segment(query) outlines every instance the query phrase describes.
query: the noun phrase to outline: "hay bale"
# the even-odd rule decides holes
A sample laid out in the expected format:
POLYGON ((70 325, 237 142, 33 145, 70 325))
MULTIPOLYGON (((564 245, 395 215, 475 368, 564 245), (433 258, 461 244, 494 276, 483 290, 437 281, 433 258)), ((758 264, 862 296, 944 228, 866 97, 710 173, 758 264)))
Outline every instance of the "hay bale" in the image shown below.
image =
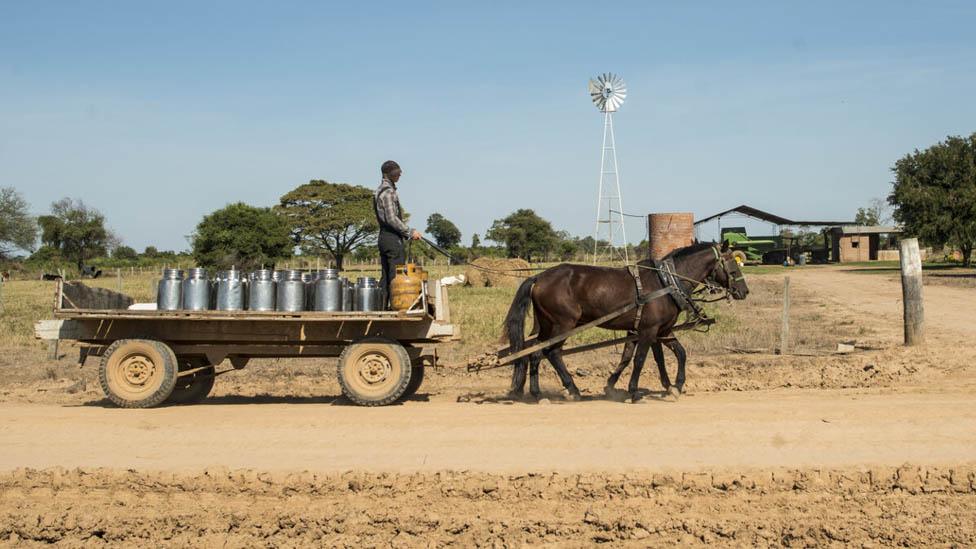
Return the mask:
POLYGON ((533 273, 525 271, 521 271, 517 269, 526 269, 531 266, 527 261, 517 258, 513 259, 482 257, 471 261, 464 273, 466 278, 466 285, 477 287, 517 287, 526 278, 533 273), (474 267, 472 265, 493 271, 498 272, 490 272, 481 270, 474 267))

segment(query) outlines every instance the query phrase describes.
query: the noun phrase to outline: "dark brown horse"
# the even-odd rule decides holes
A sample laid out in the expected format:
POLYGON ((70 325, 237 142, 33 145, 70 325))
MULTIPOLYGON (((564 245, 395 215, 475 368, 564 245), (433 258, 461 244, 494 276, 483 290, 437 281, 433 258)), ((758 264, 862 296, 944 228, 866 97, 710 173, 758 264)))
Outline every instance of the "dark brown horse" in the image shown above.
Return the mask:
MULTIPOLYGON (((505 321, 505 327, 512 352, 519 352, 524 346, 525 317, 530 303, 533 308, 539 342, 556 336, 634 302, 637 298, 636 280, 628 269, 568 264, 561 264, 524 281, 517 291, 505 321)), ((638 335, 637 344, 627 344, 619 367, 608 379, 607 388, 611 389, 633 356, 634 364, 628 389, 633 401, 639 400, 638 382, 648 350, 653 348, 665 390, 671 388, 663 360, 662 342, 672 350, 678 359, 676 389, 680 393, 685 380, 685 352, 676 339, 670 337, 681 310, 674 298, 666 294, 645 304, 635 331, 636 309, 602 324, 602 328, 627 331, 638 335)), ((748 293, 748 288, 737 264, 727 249, 709 244, 697 244, 676 250, 667 256, 673 261, 678 280, 688 295, 704 282, 726 290, 736 299, 744 299, 748 293)), ((539 397, 538 367, 543 357, 548 358, 572 400, 579 400, 580 394, 562 358, 563 341, 517 362, 514 367, 510 394, 518 399, 523 394, 527 367, 530 371, 530 394, 539 397)), ((643 293, 647 294, 664 287, 652 261, 642 261, 637 264, 643 293)))

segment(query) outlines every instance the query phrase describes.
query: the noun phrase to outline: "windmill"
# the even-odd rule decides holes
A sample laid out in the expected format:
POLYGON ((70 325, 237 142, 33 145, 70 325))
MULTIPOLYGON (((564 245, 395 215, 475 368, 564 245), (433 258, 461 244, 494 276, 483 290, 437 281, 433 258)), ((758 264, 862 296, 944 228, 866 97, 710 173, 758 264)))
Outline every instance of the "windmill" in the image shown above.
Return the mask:
POLYGON ((621 258, 625 263, 629 262, 617 162, 613 124, 613 113, 617 111, 626 97, 626 85, 620 76, 610 73, 606 73, 589 80, 589 93, 594 104, 604 115, 604 128, 600 178, 594 239, 593 264, 609 255, 610 262, 621 258))

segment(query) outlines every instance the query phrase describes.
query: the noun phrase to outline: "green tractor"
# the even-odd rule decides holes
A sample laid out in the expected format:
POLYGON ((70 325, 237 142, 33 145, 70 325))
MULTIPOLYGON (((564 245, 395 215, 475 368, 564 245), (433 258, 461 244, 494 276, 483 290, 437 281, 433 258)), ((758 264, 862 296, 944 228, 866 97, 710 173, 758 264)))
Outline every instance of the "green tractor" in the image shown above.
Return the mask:
POLYGON ((785 237, 777 235, 749 237, 744 227, 726 227, 721 230, 721 240, 728 244, 736 261, 741 265, 748 263, 781 264, 785 261, 790 249, 795 245, 793 237, 785 237))

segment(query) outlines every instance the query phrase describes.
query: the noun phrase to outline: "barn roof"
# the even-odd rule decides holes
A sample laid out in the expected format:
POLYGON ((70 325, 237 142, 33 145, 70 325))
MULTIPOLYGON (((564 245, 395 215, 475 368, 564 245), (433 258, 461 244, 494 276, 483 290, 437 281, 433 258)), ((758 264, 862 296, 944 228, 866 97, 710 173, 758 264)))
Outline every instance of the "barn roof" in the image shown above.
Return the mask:
POLYGON ((894 226, 876 226, 854 225, 842 225, 831 228, 831 232, 839 233, 843 235, 883 234, 896 234, 902 232, 902 228, 894 226))
POLYGON ((742 205, 720 212, 699 220, 694 223, 698 225, 732 213, 739 213, 757 219, 779 225, 808 226, 845 226, 855 224, 851 221, 839 221, 793 220, 777 215, 746 205, 742 205))

